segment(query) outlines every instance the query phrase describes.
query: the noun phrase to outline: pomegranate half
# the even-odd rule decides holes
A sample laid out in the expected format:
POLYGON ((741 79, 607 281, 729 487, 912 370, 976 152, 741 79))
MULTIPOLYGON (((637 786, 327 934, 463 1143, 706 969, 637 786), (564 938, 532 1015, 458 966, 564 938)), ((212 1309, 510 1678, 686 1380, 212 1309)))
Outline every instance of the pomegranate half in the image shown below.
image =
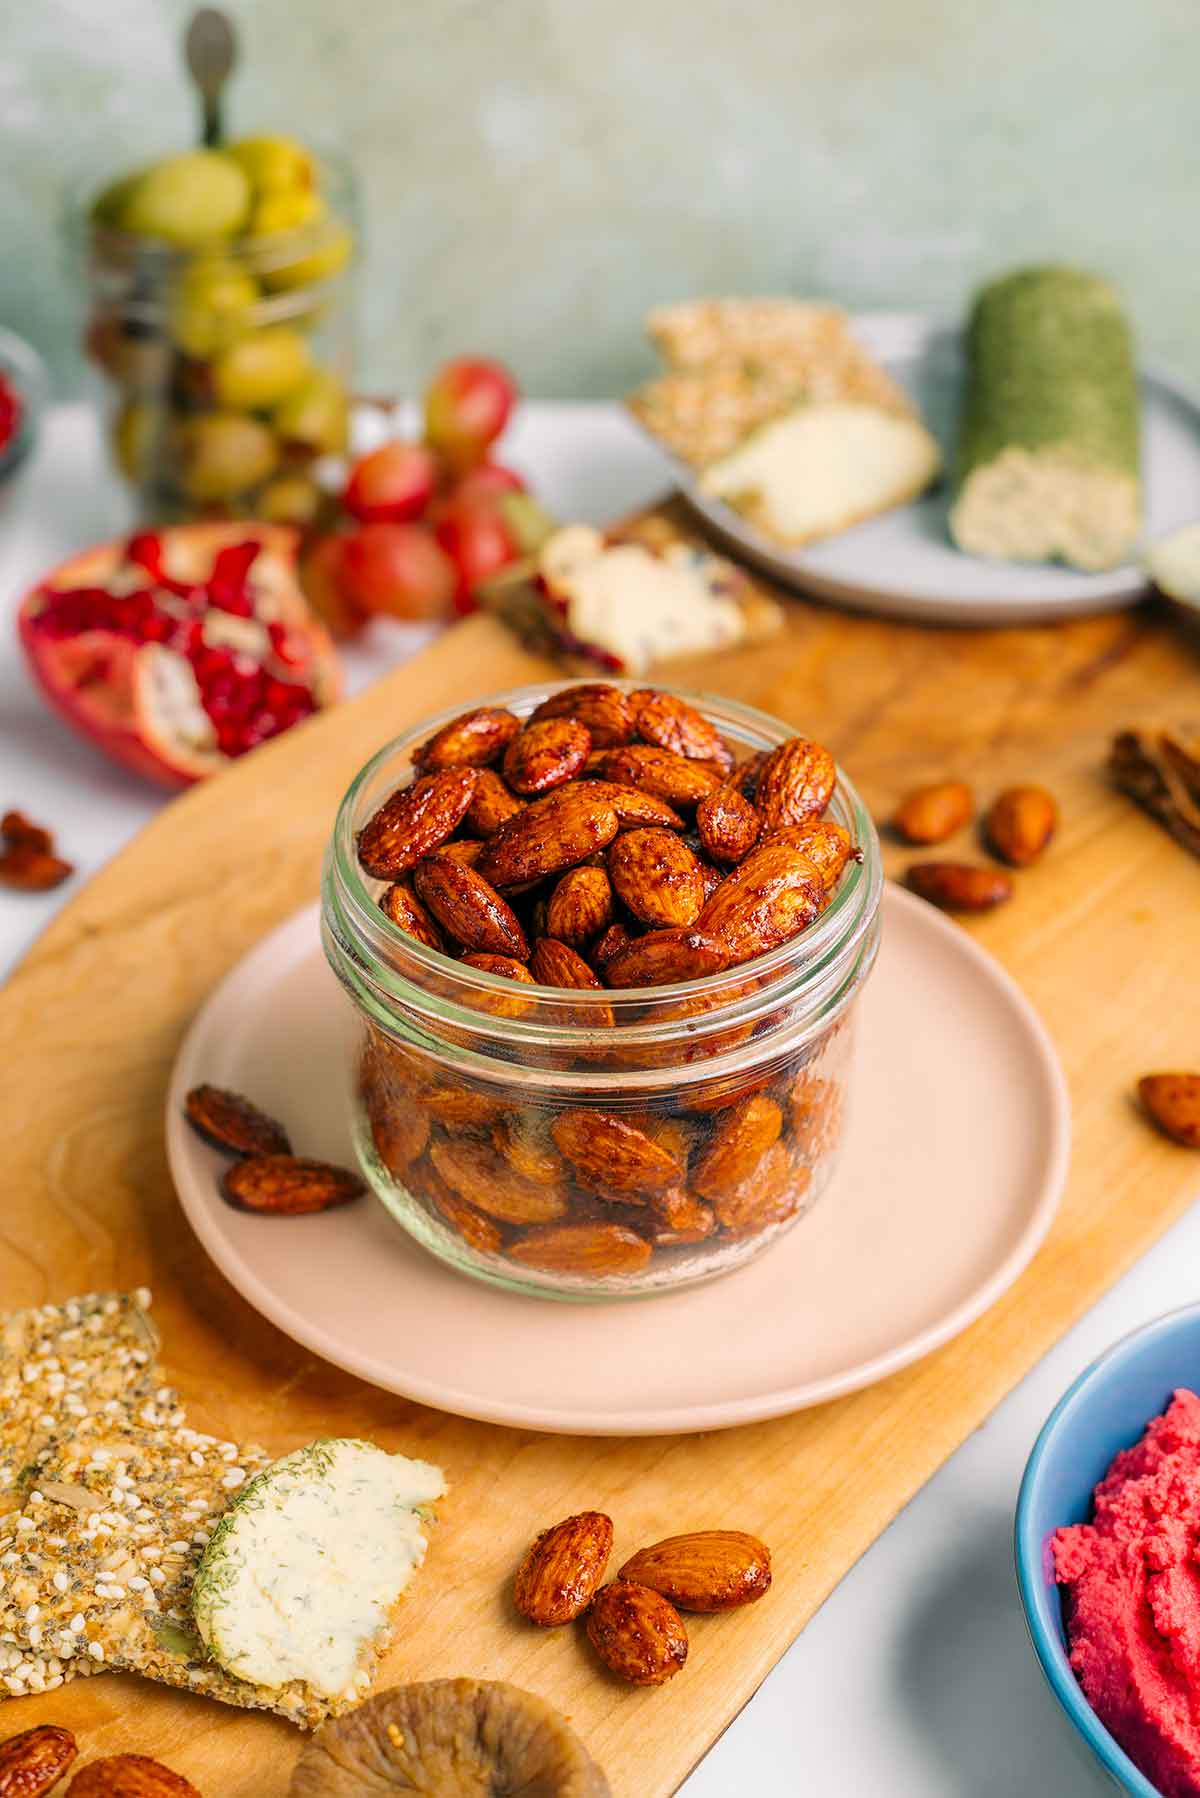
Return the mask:
POLYGON ((34 676, 59 715, 119 763, 160 784, 178 788, 215 774, 244 753, 339 699, 340 673, 332 639, 307 605, 297 579, 298 533, 284 526, 224 521, 177 526, 89 549, 61 565, 24 598, 17 617, 20 639, 34 676))

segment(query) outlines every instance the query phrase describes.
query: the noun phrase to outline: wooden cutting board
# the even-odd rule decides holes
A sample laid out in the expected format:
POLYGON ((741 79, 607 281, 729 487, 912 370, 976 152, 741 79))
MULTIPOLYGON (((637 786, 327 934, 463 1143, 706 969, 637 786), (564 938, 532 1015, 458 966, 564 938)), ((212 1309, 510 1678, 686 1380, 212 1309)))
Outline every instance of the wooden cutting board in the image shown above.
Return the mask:
MULTIPOLYGON (((840 614, 789 600, 787 635, 770 645, 671 669, 671 681, 748 700, 831 743, 881 817, 912 782, 953 773, 971 780, 981 801, 1008 781, 1039 779, 1059 795, 1064 825, 1044 865, 1021 875, 1012 904, 970 927, 1021 981, 1057 1040, 1073 1094, 1076 1140, 1069 1190, 1051 1238, 1011 1294, 951 1347, 877 1388, 795 1418, 704 1437, 623 1441, 526 1436, 409 1406, 311 1358, 253 1313, 207 1262, 180 1215, 164 1161, 161 1106, 172 1057, 198 1004, 239 956, 316 892, 321 853, 335 807, 352 774, 382 742, 432 712, 546 673, 490 619, 472 619, 352 703, 262 750, 218 781, 179 798, 59 915, 0 995, 0 1139, 6 1144, 0 1287, 6 1309, 104 1286, 152 1285, 168 1375, 200 1426, 285 1449, 321 1433, 364 1435, 444 1464, 453 1487, 386 1673, 394 1680, 462 1674, 509 1678, 568 1712, 624 1798, 670 1794, 747 1699, 839 1579, 916 1490, 1061 1333, 1178 1217, 1200 1188, 1200 1159, 1156 1136, 1130 1102, 1138 1073, 1200 1060, 1193 1001, 1200 954, 1200 866, 1107 785, 1102 767, 1110 732, 1133 719, 1195 716, 1200 698, 1198 647, 1158 608, 1059 626, 998 632, 937 631, 840 614), (519 1624, 507 1597, 513 1567, 534 1529, 585 1506, 609 1509, 617 1521, 616 1564, 638 1543, 679 1528, 721 1525, 755 1530, 774 1548, 776 1579, 769 1598, 741 1614, 689 1621, 693 1648, 686 1671, 665 1690, 636 1692, 605 1677, 576 1631, 537 1632, 519 1624)), ((45 1719, 74 1727, 88 1756, 133 1749, 163 1757, 212 1798, 283 1798, 298 1745, 291 1728, 114 1674, 2 1707, 0 1737, 45 1719)), ((780 1770, 780 1790, 803 1783, 799 1767, 780 1770)), ((907 855, 888 846, 893 872, 907 855)))

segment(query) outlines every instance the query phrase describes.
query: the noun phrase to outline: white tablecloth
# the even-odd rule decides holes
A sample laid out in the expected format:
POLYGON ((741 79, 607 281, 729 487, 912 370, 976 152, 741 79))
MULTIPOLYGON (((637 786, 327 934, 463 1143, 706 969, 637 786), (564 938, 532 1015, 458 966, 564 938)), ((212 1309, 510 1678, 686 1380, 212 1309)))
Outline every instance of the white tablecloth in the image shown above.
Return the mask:
MULTIPOLYGON (((1193 1211, 1050 1355, 928 1485, 854 1569, 686 1784, 687 1798, 779 1798, 798 1793, 827 1798, 1098 1798, 1112 1789, 1081 1758, 1046 1692, 1024 1634, 1011 1569, 1012 1510, 1021 1469, 1039 1425, 1066 1385, 1093 1356, 1126 1331, 1162 1311, 1195 1300, 1200 1269, 1200 1211, 1193 1211)), ((0 514, 0 804, 19 805, 53 828, 80 875, 51 896, 0 895, 0 976, 7 972, 61 902, 153 816, 165 797, 107 764, 50 716, 28 682, 10 623, 24 587, 73 550, 125 527, 124 503, 102 467, 99 445, 83 409, 63 406, 51 414, 39 454, 18 495, 0 514)), ((504 451, 558 516, 603 521, 652 498, 668 484, 664 464, 614 406, 530 403, 511 429, 504 451)), ((351 688, 358 689, 424 641, 424 633, 392 626, 347 656, 351 688)), ((716 1493, 710 1523, 754 1528, 753 1518, 724 1517, 716 1493)))

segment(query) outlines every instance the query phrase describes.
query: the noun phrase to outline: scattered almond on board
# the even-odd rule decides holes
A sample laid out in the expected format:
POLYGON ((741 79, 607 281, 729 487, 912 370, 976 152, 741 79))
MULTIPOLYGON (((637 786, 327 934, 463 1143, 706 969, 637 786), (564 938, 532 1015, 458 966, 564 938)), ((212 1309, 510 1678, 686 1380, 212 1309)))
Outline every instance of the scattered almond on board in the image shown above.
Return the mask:
POLYGON ((285 1127, 238 1093, 204 1083, 188 1091, 183 1112, 194 1130, 206 1143, 236 1158, 220 1177, 219 1192, 232 1207, 265 1215, 296 1216, 319 1212, 351 1202, 366 1193, 365 1183, 358 1174, 322 1161, 295 1156, 285 1127))
POLYGON ((710 1530, 675 1535, 641 1549, 622 1564, 616 1578, 602 1585, 613 1543, 613 1521, 603 1512, 576 1513, 540 1533, 528 1549, 517 1572, 513 1597, 519 1614, 540 1627, 554 1627, 585 1617, 588 1637, 606 1668, 629 1683, 646 1686, 663 1684, 682 1668, 688 1655, 688 1636, 680 1612, 717 1613, 737 1608, 763 1597, 772 1582, 770 1552, 758 1538, 740 1531, 710 1530))
MULTIPOLYGON (((996 858, 1012 867, 1025 868, 1037 861, 1050 843, 1058 824, 1058 806, 1051 793, 1038 785, 1008 787, 996 796, 984 817, 982 831, 984 842, 996 858)), ((1011 880, 998 870, 968 862, 950 860, 912 864, 907 873, 908 886, 921 897, 943 909, 967 913, 987 912, 1011 898, 1015 889, 1011 880)), ((975 806, 969 785, 956 779, 930 783, 909 791, 897 808, 891 821, 896 834, 909 844, 931 847, 945 843, 971 821, 975 806)))
POLYGON ((1162 1131, 1175 1142, 1187 1147, 1200 1149, 1200 1072, 1168 1072, 1143 1076, 1138 1083, 1138 1092, 1145 1110, 1162 1131))

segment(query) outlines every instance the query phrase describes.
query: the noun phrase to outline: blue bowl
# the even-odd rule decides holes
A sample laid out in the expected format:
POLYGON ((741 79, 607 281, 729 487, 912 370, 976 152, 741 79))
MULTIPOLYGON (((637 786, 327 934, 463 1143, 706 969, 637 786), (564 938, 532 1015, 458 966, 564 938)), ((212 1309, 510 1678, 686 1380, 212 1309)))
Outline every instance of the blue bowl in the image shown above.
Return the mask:
POLYGON ((1092 1710, 1070 1667, 1059 1589, 1053 1578, 1048 1542, 1056 1528, 1090 1519, 1092 1492, 1118 1452, 1138 1441, 1150 1420, 1164 1410, 1175 1388, 1200 1389, 1200 1304, 1168 1314, 1125 1337, 1083 1372, 1056 1406, 1039 1435, 1024 1474, 1016 1511, 1015 1556, 1020 1597, 1031 1639, 1045 1677, 1066 1716, 1118 1789, 1137 1798, 1159 1798, 1158 1789, 1137 1769, 1092 1710))

